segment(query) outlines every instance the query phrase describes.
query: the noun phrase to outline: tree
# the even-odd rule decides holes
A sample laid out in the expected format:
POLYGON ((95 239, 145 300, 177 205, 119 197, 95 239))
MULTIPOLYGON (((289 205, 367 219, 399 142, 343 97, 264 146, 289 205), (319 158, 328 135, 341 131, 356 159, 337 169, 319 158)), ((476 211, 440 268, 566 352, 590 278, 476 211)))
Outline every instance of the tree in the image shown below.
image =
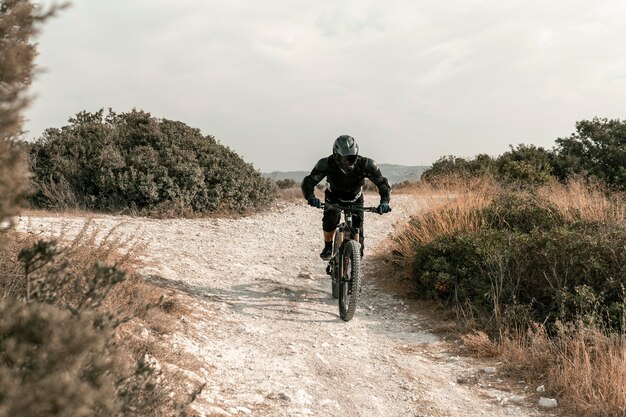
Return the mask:
POLYGON ((61 7, 55 7, 45 12, 37 9, 29 0, 1 0, 0 5, 0 232, 7 229, 7 222, 17 211, 17 206, 27 193, 29 174, 23 153, 15 141, 23 134, 21 112, 27 107, 30 101, 26 91, 32 80, 33 71, 35 66, 36 46, 32 41, 33 36, 37 33, 39 24, 55 13, 61 7))
POLYGON ((572 174, 580 174, 590 177, 594 177, 618 188, 626 189, 626 122, 618 119, 595 118, 590 121, 583 120, 576 123, 576 132, 567 138, 560 138, 556 140, 557 146, 557 157, 555 163, 556 174, 563 180, 572 174))
POLYGON ((515 147, 511 146, 509 150, 498 157, 496 161, 497 173, 498 178, 508 182, 513 182, 530 185, 543 184, 553 177, 553 154, 543 148, 532 145, 519 144, 515 147))

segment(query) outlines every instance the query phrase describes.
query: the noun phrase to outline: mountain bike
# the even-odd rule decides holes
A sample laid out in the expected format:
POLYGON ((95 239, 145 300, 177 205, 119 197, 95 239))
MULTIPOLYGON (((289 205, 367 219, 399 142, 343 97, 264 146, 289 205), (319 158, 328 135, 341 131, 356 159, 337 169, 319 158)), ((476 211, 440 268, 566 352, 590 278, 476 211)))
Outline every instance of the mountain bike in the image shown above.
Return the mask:
POLYGON ((361 264, 362 250, 360 240, 361 229, 353 227, 353 214, 359 212, 377 212, 375 207, 364 207, 348 205, 341 205, 326 203, 322 203, 321 208, 327 207, 341 211, 345 220, 336 227, 333 241, 332 254, 326 269, 327 274, 331 276, 332 282, 332 292, 333 298, 338 299, 339 313, 342 320, 349 321, 353 318, 356 308, 361 289, 361 264))

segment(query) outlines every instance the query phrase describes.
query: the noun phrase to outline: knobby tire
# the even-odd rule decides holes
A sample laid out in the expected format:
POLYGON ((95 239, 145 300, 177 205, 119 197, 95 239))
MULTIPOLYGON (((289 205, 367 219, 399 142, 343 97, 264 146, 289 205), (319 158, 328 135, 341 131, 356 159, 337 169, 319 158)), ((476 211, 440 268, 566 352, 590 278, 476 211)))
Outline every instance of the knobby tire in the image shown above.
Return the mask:
POLYGON ((341 319, 345 321, 349 321, 353 318, 357 305, 360 293, 361 279, 360 263, 361 259, 360 254, 360 246, 355 240, 350 240, 344 243, 342 251, 341 264, 338 268, 341 274, 338 281, 339 285, 339 311, 341 319))
POLYGON ((332 277, 332 295, 334 299, 338 299, 340 290, 339 285, 340 278, 338 266, 335 265, 332 272, 333 276, 332 277))

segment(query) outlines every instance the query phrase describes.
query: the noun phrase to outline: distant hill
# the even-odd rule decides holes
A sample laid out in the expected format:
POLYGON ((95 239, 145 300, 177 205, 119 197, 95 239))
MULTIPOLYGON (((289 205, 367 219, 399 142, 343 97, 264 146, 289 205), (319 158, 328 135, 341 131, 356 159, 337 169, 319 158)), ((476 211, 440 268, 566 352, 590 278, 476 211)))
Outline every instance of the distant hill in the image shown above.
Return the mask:
MULTIPOLYGON (((404 181, 418 181, 423 171, 430 167, 426 166, 408 166, 382 163, 384 164, 377 164, 385 177, 389 180, 390 184, 400 183, 404 181)), ((269 173, 262 173, 263 176, 276 180, 290 179, 299 183, 311 171, 274 171, 269 173)))

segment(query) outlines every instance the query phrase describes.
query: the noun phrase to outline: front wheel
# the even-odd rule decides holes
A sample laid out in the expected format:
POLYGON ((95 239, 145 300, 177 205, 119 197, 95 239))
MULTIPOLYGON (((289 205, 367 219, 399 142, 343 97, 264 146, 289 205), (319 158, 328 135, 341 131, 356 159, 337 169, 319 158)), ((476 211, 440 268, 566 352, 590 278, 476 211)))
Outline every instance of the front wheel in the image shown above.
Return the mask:
POLYGON ((339 311, 341 319, 345 321, 350 321, 354 315, 360 293, 361 280, 360 263, 360 246, 355 240, 350 240, 345 243, 343 247, 341 259, 339 282, 339 311))
POLYGON ((332 293, 332 295, 334 299, 338 299, 340 290, 339 287, 339 282, 341 278, 340 275, 339 269, 337 265, 336 258, 330 261, 334 264, 331 268, 330 266, 331 271, 332 293))

